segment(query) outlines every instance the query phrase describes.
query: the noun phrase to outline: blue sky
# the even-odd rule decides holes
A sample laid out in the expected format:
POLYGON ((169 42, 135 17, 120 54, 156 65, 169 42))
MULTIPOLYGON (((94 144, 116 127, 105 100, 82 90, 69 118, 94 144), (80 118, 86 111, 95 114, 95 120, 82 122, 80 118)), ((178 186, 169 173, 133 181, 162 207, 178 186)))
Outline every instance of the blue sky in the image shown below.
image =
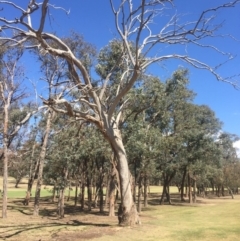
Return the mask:
MULTIPOLYGON (((83 35, 85 40, 93 44, 99 49, 107 44, 111 39, 119 37, 114 25, 114 20, 108 0, 55 0, 50 2, 58 6, 62 6, 71 12, 68 16, 62 11, 51 10, 49 19, 51 20, 47 28, 49 31, 53 31, 62 36, 67 36, 71 29, 83 35)), ((204 70, 198 70, 179 61, 172 61, 151 66, 148 71, 153 74, 157 75, 163 80, 171 76, 172 72, 179 67, 187 67, 190 71, 190 89, 197 93, 195 103, 208 105, 211 109, 215 111, 217 117, 224 123, 223 130, 240 136, 240 127, 239 123, 240 115, 240 91, 238 91, 228 84, 217 81, 213 75, 204 70)), ((220 49, 224 51, 230 52, 237 57, 225 65, 218 72, 225 77, 240 73, 240 42, 227 37, 213 38, 205 41, 215 45, 220 49)), ((212 1, 206 0, 199 1, 187 0, 182 1, 176 0, 174 10, 168 11, 180 14, 186 14, 182 16, 183 21, 190 19, 196 19, 203 10, 227 2, 223 0, 212 1)), ((237 7, 222 10, 216 13, 216 23, 224 22, 222 29, 217 33, 222 34, 231 34, 240 40, 240 3, 237 7)), ((195 48, 188 46, 188 53, 194 57, 207 62, 214 66, 223 61, 222 56, 206 49, 195 48)), ((152 29, 157 31, 167 18, 166 17, 156 19, 155 23, 152 25, 152 29)), ((172 54, 179 50, 171 45, 165 50, 172 54)), ((32 76, 36 76, 34 72, 34 67, 30 64, 28 68, 32 70, 32 76)), ((5 9, 5 14, 14 14, 5 9)), ((139 0, 134 0, 134 4, 140 2, 139 0)), ((27 0, 20 1, 27 4, 27 0)))

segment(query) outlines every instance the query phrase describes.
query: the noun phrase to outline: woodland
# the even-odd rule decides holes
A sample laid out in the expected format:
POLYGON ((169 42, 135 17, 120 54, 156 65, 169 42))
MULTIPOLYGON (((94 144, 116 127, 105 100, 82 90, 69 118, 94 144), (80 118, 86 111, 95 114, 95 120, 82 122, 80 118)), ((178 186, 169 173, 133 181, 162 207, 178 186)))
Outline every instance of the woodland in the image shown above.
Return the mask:
MULTIPOLYGON (((178 15, 173 15, 162 29, 156 34, 151 31, 151 24, 156 16, 163 14, 167 7, 174 7, 174 1, 144 0, 140 1, 124 0, 118 2, 109 0, 119 38, 109 40, 109 44, 98 50, 81 35, 72 30, 67 37, 59 37, 53 32, 44 31, 48 21, 48 13, 53 10, 66 11, 47 0, 41 2, 31 1, 15 1, 0 1, 0 7, 7 5, 19 13, 10 19, 0 16, 1 31, 0 42, 0 116, 1 120, 0 133, 0 174, 3 178, 2 199, 2 218, 8 219, 8 177, 14 177, 16 190, 23 179, 27 182, 26 194, 22 201, 22 205, 33 205, 32 215, 38 217, 42 211, 41 193, 46 186, 50 188, 49 202, 56 206, 56 217, 64 219, 66 206, 65 201, 73 200, 72 208, 87 212, 98 209, 100 214, 108 213, 110 217, 115 216, 120 226, 133 226, 141 223, 140 215, 143 208, 147 208, 151 186, 162 186, 162 190, 157 197, 157 205, 172 204, 171 186, 177 187, 180 202, 192 204, 197 203, 199 197, 204 199, 209 193, 217 197, 229 195, 233 199, 239 191, 240 181, 240 160, 233 145, 239 138, 236 134, 222 131, 222 123, 208 106, 195 104, 196 93, 189 88, 189 71, 185 68, 177 68, 169 78, 162 80, 156 75, 146 72, 150 65, 170 59, 179 59, 195 68, 207 70, 220 81, 226 82, 237 89, 238 85, 232 77, 224 78, 210 65, 185 54, 152 55, 152 51, 159 45, 176 45, 191 44, 201 48, 206 47, 201 41, 215 36, 215 31, 221 26, 211 25, 211 14, 219 10, 236 6, 240 1, 229 2, 205 11, 192 22, 178 22, 178 15), (32 82, 31 93, 26 85, 27 74, 21 62, 21 57, 27 53, 38 64, 45 90, 44 95, 40 95, 32 82)), ((206 46, 220 55, 225 55, 213 45, 206 46)))

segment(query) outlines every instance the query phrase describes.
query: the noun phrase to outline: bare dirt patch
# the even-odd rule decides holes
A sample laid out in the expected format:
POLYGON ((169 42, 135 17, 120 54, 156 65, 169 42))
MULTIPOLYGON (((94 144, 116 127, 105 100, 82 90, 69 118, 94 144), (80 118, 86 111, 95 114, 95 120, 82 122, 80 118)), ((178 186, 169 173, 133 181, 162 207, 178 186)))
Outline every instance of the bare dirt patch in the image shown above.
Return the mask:
POLYGON ((62 219, 58 219, 56 213, 56 203, 52 203, 42 200, 41 205, 41 209, 39 217, 32 216, 33 210, 33 203, 26 207, 22 204, 22 200, 15 199, 13 200, 9 200, 8 217, 6 220, 2 219, 0 221, 0 240, 5 240, 12 241, 23 240, 34 241, 38 240, 45 241, 51 240, 52 241, 62 241, 69 240, 73 241, 78 240, 87 240, 100 237, 103 235, 113 235, 118 229, 117 217, 108 217, 106 213, 100 215, 98 210, 94 210, 90 213, 86 213, 79 210, 79 207, 74 207, 66 206, 66 216, 62 219))

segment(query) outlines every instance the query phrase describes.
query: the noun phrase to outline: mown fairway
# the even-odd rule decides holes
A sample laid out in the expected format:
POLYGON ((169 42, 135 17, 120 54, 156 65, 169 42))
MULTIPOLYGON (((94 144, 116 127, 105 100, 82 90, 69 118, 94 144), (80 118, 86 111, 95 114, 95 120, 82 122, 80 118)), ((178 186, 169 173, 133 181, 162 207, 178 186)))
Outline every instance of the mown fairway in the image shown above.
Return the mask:
MULTIPOLYGON (((9 199, 8 220, 0 219, 0 240, 19 241, 17 240, 39 241, 59 241, 92 240, 117 241, 124 240, 135 241, 139 240, 184 241, 193 241, 197 240, 202 241, 240 241, 240 195, 233 200, 228 197, 222 198, 216 198, 200 199, 196 205, 189 206, 187 203, 179 203, 177 199, 173 199, 173 205, 169 205, 159 206, 157 201, 159 197, 159 193, 155 193, 160 187, 151 188, 150 205, 141 214, 142 225, 137 227, 129 228, 119 227, 117 223, 117 217, 111 218, 106 215, 99 215, 98 210, 94 210, 89 214, 84 212, 80 212, 79 207, 73 208, 72 201, 66 204, 66 218, 59 220, 56 216, 56 203, 50 203, 47 197, 43 198, 41 211, 39 217, 32 217, 33 201, 28 208, 21 203, 22 199, 15 198, 23 189, 25 184, 20 184, 20 191, 10 188, 9 192, 14 198, 9 199)), ((10 187, 14 185, 10 182, 10 187)), ((45 191, 45 195, 49 191, 45 191)))

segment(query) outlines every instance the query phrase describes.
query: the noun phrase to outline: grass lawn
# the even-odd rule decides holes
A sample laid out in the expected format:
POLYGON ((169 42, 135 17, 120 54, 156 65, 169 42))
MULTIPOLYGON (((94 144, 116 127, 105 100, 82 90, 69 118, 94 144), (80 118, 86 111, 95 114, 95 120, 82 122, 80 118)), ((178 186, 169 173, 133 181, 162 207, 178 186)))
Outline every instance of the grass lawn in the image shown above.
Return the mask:
MULTIPOLYGON (((177 194, 173 195, 173 205, 166 205, 160 206, 158 202, 161 189, 158 187, 151 187, 150 192, 149 206, 140 214, 142 225, 134 227, 119 227, 117 222, 117 217, 107 217, 107 211, 104 215, 100 215, 97 209, 93 209, 91 213, 81 212, 79 207, 74 207, 72 200, 66 204, 66 213, 65 218, 59 220, 56 216, 57 203, 50 203, 46 197, 41 200, 41 208, 39 217, 32 216, 33 202, 27 207, 22 205, 21 199, 13 198, 9 198, 8 217, 6 220, 0 219, 0 240, 16 241, 20 240, 37 241, 71 241, 80 240, 117 241, 139 241, 158 241, 156 240, 166 241, 240 241, 240 195, 235 196, 235 199, 231 199, 230 196, 218 198, 213 197, 209 197, 205 199, 199 199, 197 204, 191 205, 187 203, 179 202, 177 194)), ((18 191, 13 190, 14 195, 26 190, 24 187, 27 183, 22 183, 18 191)), ((14 183, 9 182, 9 195, 13 186, 14 188, 14 183)), ((177 191, 173 187, 172 192, 177 191)), ((51 194, 45 189, 46 193, 51 194)))
MULTIPOLYGON (((9 177, 8 184, 8 197, 9 199, 16 198, 20 198, 24 199, 26 195, 27 185, 27 179, 23 179, 19 185, 18 188, 15 188, 15 179, 11 177, 9 177)), ((43 197, 50 196, 51 194, 52 187, 43 185, 42 188, 41 193, 41 197, 43 197)), ((36 183, 35 183, 32 190, 33 190, 32 192, 33 198, 35 195, 35 187, 36 183)), ((2 191, 2 177, 0 177, 0 188, 2 191)))

